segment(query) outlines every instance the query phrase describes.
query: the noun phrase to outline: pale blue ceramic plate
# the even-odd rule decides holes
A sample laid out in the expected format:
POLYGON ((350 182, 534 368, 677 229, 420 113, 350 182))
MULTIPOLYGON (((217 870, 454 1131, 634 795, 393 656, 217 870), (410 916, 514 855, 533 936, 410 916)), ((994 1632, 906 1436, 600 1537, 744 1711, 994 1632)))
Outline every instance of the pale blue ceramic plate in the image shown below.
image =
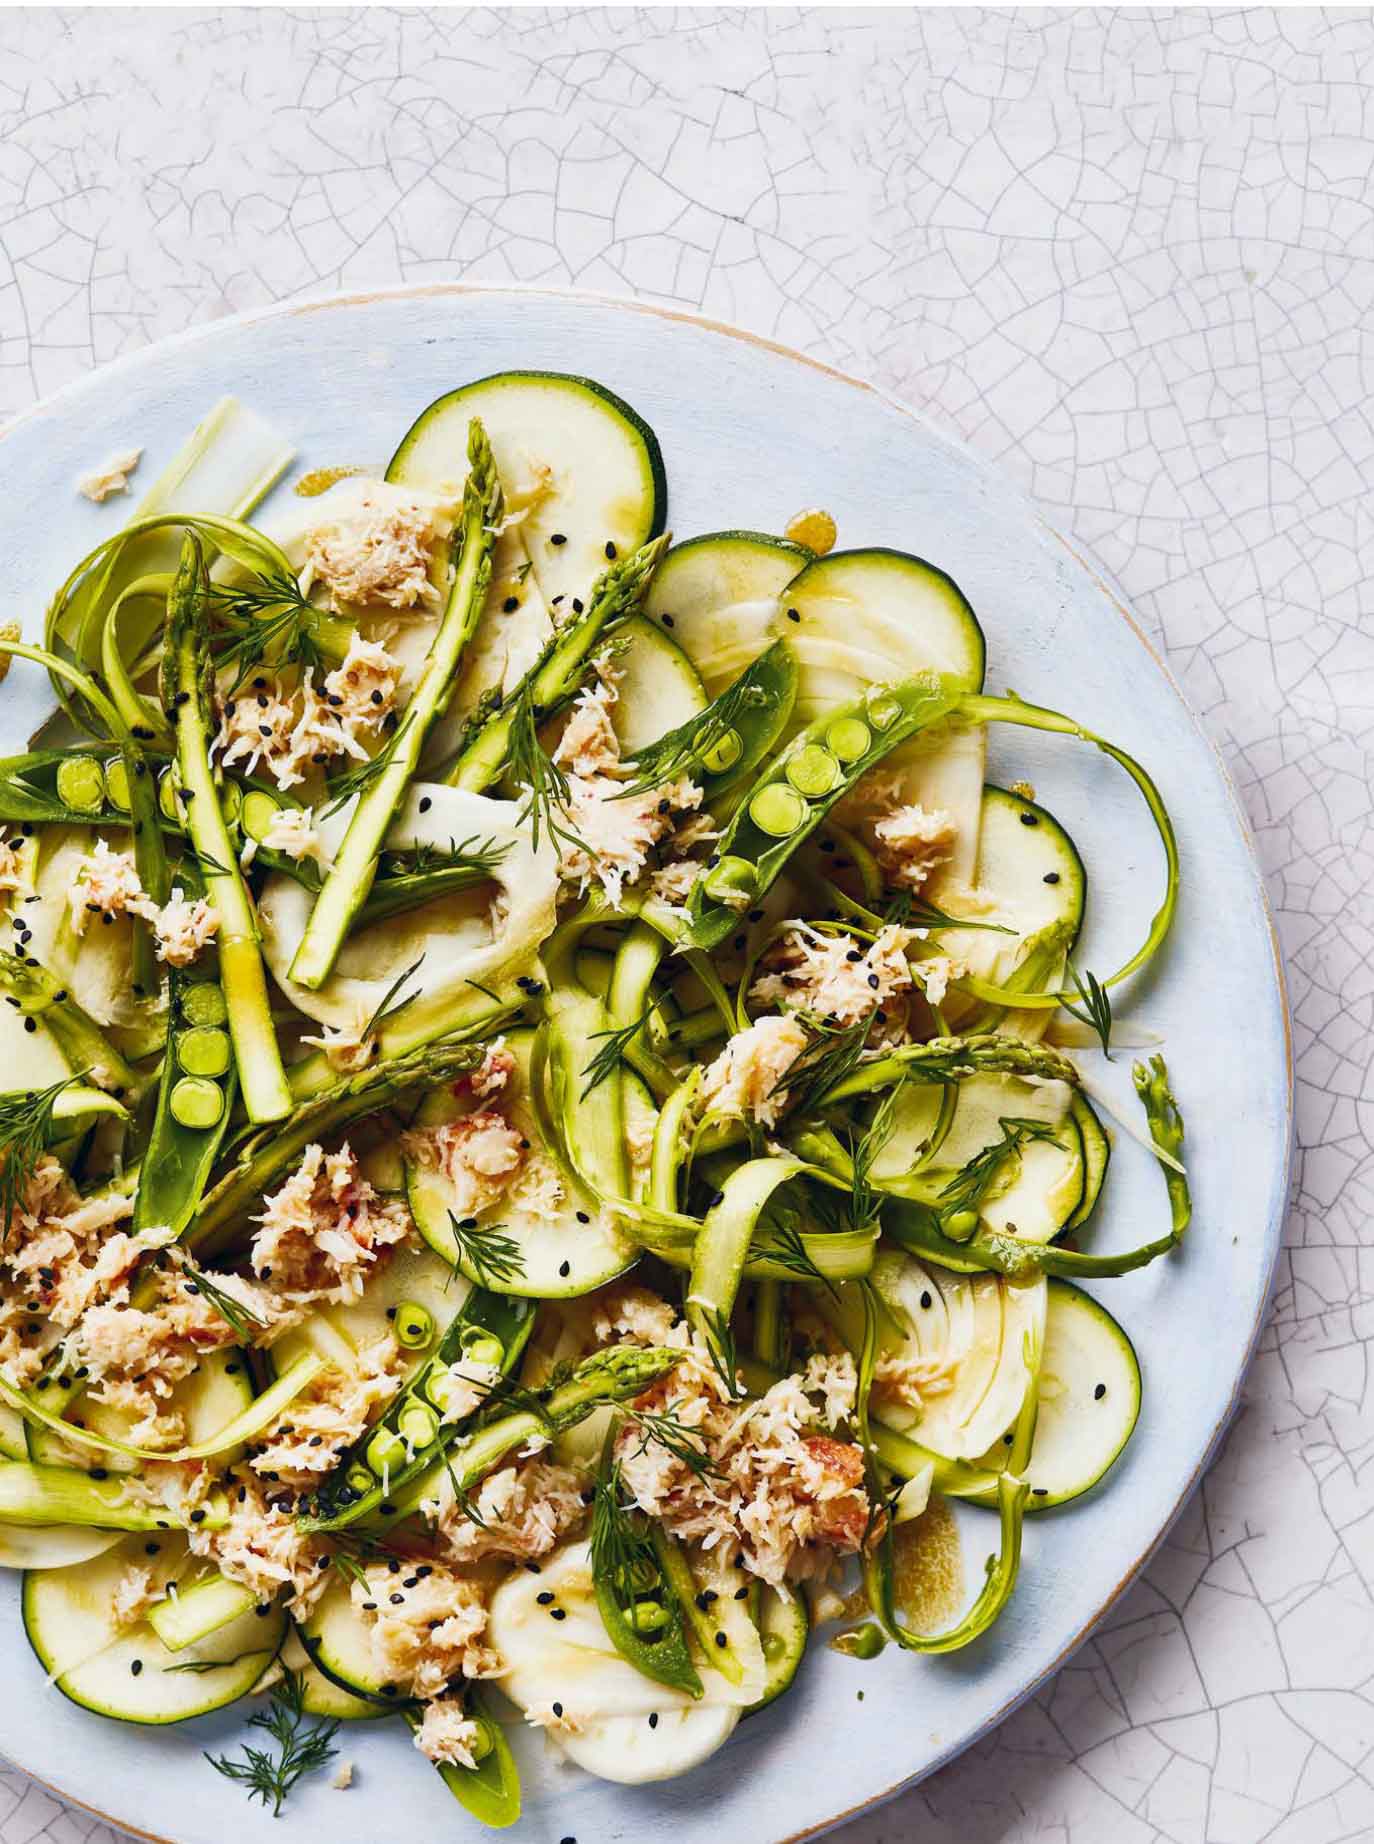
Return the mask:
MULTIPOLYGON (((99 371, 9 427, 0 450, 6 485, 5 610, 37 636, 46 599, 79 555, 122 522, 121 501, 97 510, 73 495, 77 474, 132 442, 146 446, 145 483, 218 396, 232 392, 271 418, 300 448, 300 467, 384 462, 419 408, 456 385, 507 367, 564 369, 606 381, 656 428, 667 463, 671 525, 680 536, 729 526, 778 531, 794 512, 819 503, 836 515, 843 545, 884 544, 914 550, 952 573, 969 597, 988 635, 988 686, 1065 709, 1141 758, 1157 778, 1177 824, 1185 879, 1177 925, 1156 970, 1131 993, 1127 1014, 1162 1031, 1188 1133, 1196 1216, 1190 1242, 1175 1257, 1103 1290, 1138 1346, 1146 1385, 1142 1422, 1121 1466, 1096 1496, 1030 1524, 1015 1603, 988 1638, 945 1661, 888 1653, 865 1665, 815 1647, 796 1690, 693 1775, 653 1789, 619 1789, 550 1762, 537 1735, 519 1736, 526 1791, 522 1838, 764 1844, 819 1830, 907 1786, 985 1731, 1067 1655, 1140 1567, 1194 1485, 1231 1409, 1261 1319, 1279 1241, 1291 1128, 1289 1041, 1273 931, 1244 823, 1215 752, 1114 594, 1005 478, 909 412, 852 380, 730 329, 630 304, 542 292, 454 287, 341 298, 211 325, 99 371)), ((234 1712, 173 1731, 137 1731, 77 1711, 46 1685, 20 1629, 16 1578, 0 1582, 0 1750, 39 1779, 128 1829, 181 1844, 220 1844, 224 1838, 370 1844, 395 1836, 458 1839, 479 1833, 395 1725, 358 1725, 344 1735, 356 1782, 343 1794, 318 1775, 276 1821, 212 1774, 200 1751, 234 1744, 244 1719, 234 1712)), ((993 739, 993 778, 1029 778, 1076 838, 1091 873, 1087 966, 1119 965, 1159 899, 1158 848, 1134 792, 1096 752, 1008 729, 993 739)), ((1133 1144, 1120 1143, 1097 1238, 1124 1248, 1157 1233, 1166 1209, 1159 1174, 1133 1144)), ((0 698, 0 742, 16 749, 50 706, 42 676, 20 665, 0 698)), ((985 1523, 966 1552, 973 1572, 994 1540, 985 1523)), ((1107 1072, 1124 1093, 1128 1057, 1107 1072)))

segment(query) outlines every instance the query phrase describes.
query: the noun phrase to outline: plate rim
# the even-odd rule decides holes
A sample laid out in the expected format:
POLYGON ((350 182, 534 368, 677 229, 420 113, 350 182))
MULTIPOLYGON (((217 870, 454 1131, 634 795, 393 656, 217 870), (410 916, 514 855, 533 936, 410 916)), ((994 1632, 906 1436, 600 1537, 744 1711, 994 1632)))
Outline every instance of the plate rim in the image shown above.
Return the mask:
MULTIPOLYGON (((1042 533, 1063 549, 1125 624, 1152 663, 1211 758, 1248 861, 1268 937, 1283 1049, 1283 1141, 1279 1184, 1264 1235, 1265 1281, 1228 1392, 1202 1452, 1151 1540, 1123 1570, 1113 1588, 1053 1658, 1035 1671, 1025 1685, 973 1728, 914 1771, 854 1805, 777 1839, 775 1844, 802 1844, 886 1805, 957 1758, 1003 1723, 1073 1656, 1148 1566, 1197 1490, 1232 1423, 1272 1300, 1292 1183, 1296 1117, 1292 1016, 1281 942, 1248 815, 1220 747, 1127 602, 1124 589, 1083 541, 1060 530, 1007 469, 978 451, 963 436, 883 386, 770 337, 696 311, 599 290, 511 281, 450 280, 319 291, 197 323, 86 370, 0 424, 0 443, 16 430, 61 410, 99 384, 156 362, 162 354, 242 329, 341 308, 365 308, 376 302, 476 296, 553 300, 618 310, 727 337, 807 368, 874 398, 960 453, 978 472, 1013 494, 1042 533)), ((180 1844, 178 1839, 150 1831, 88 1803, 7 1756, 10 1765, 60 1800, 147 1844, 180 1844)))

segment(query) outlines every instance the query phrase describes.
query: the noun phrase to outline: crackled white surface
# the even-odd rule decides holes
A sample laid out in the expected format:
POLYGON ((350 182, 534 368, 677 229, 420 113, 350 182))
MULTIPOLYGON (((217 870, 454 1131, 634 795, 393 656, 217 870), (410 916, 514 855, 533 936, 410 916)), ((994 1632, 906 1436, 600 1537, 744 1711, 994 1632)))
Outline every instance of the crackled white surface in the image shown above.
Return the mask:
MULTIPOLYGON (((1368 12, 603 12, 376 11, 6 13, 0 60, 0 413, 10 414, 96 363, 222 313, 339 286, 463 277, 573 283, 707 311, 881 381, 997 459, 1118 576, 1227 756, 1254 824, 1289 962, 1300 1090, 1298 1180, 1272 1320, 1227 1447, 1147 1575, 1054 1681, 991 1737, 900 1802, 841 1833, 852 1844, 919 1836, 925 1844, 1329 1844, 1374 1836, 1374 1702, 1367 1693, 1374 1642, 1374 1409, 1367 1372, 1374 1322, 1365 1219, 1374 1200, 1374 902, 1368 733, 1374 701, 1374 453, 1367 326, 1374 294, 1374 22, 1368 12)), ((0 1844, 112 1839, 109 1830, 11 1775, 0 1776, 0 1844)))

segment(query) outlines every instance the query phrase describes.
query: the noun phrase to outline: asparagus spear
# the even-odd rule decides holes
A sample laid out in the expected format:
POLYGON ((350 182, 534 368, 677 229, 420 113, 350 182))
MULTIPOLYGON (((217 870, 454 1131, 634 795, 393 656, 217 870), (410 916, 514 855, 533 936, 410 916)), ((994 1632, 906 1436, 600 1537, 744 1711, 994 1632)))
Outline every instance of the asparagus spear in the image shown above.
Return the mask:
POLYGON ((296 1104, 291 1125, 277 1134, 256 1136, 242 1148, 237 1162, 208 1193, 186 1242, 199 1253, 221 1248, 250 1208, 287 1168, 295 1164, 306 1146, 379 1109, 407 1089, 423 1089, 447 1081, 479 1065, 483 1055, 482 1046, 438 1042, 403 1057, 372 1065, 305 1101, 296 1104))
POLYGON ((203 619, 207 580, 202 548, 194 535, 188 534, 168 608, 168 624, 163 664, 163 702, 175 719, 184 825, 200 863, 208 898, 220 916, 219 949, 221 981, 228 1009, 228 1021, 244 1102, 251 1121, 267 1122, 285 1118, 293 1104, 274 1030, 255 913, 225 824, 209 755, 211 722, 210 691, 212 668, 203 619))
POLYGON ((481 421, 472 419, 468 434, 469 468, 460 523, 456 533, 457 566, 442 621, 401 725, 377 760, 381 766, 360 795, 340 850, 321 890, 291 968, 291 978, 308 989, 318 989, 330 975, 350 927, 369 894, 388 827, 415 772, 428 731, 447 704, 462 656, 481 614, 490 577, 492 552, 502 509, 502 495, 495 464, 481 421))
POLYGON ((637 609, 672 535, 664 533, 606 571, 597 580, 585 610, 556 632, 524 678, 468 739, 444 778, 448 784, 474 792, 483 792, 497 780, 509 765, 512 738, 523 715, 540 725, 574 696, 593 650, 613 627, 637 609))

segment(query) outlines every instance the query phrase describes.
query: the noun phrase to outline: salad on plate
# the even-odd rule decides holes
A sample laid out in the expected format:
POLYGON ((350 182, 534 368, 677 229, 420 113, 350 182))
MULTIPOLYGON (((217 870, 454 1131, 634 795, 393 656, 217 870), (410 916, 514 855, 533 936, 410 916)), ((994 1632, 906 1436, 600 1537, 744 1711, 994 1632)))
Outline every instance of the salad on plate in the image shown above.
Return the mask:
POLYGON ((664 460, 649 425, 605 386, 536 371, 491 376, 442 396, 415 420, 383 473, 320 469, 254 516, 293 458, 278 434, 234 399, 218 404, 122 526, 79 561, 51 599, 41 639, 0 638, 0 657, 48 675, 58 712, 0 775, 0 1563, 21 1571, 24 1632, 50 1681, 97 1717, 169 1725, 245 1700, 245 1741, 210 1764, 276 1811, 301 1775, 325 1768, 354 1720, 401 1724, 467 1810, 494 1827, 519 1817, 518 1754, 539 1739, 596 1776, 633 1783, 686 1773, 791 1687, 817 1637, 851 1654, 954 1651, 988 1633, 1016 1587, 1024 1521, 1095 1488, 1132 1436, 1142 1383, 1131 1341, 1087 1283, 1164 1258, 1188 1227, 1181 1121, 1160 1056, 1135 1064, 1136 1135, 1160 1163, 1159 1225, 1142 1246, 1113 1246, 1101 1055, 1150 1037, 1113 1022, 1112 999, 1167 938, 1180 870, 1169 816, 1145 768, 1068 715, 983 691, 985 634, 952 577, 895 548, 834 549, 834 521, 814 511, 778 537, 735 528, 670 542, 664 460), (1089 874, 1070 837, 1028 785, 986 782, 990 725, 1029 726, 1106 753, 1142 796, 1162 843, 1164 885, 1141 944, 1121 967, 1092 973, 1075 957, 1089 874))

